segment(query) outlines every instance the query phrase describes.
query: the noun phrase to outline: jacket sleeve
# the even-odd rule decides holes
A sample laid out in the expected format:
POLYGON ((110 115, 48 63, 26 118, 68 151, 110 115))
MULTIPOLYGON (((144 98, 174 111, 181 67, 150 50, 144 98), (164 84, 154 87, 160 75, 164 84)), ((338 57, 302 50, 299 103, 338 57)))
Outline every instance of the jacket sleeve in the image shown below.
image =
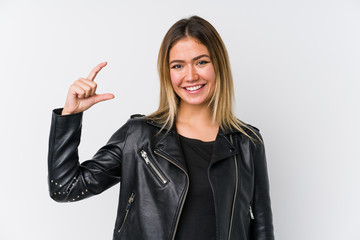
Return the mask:
MULTIPOLYGON (((252 145, 253 149, 254 173, 254 189, 252 207, 254 218, 251 225, 251 236, 250 234, 252 240, 275 240, 274 235, 272 215, 269 184, 265 149, 263 142, 257 141, 252 145)), ((261 139, 262 139, 260 133, 257 131, 255 131, 261 139)))
POLYGON ((122 150, 125 144, 127 134, 129 127, 128 123, 119 129, 111 138, 108 143, 97 152, 91 160, 87 160, 80 164, 78 154, 78 147, 80 140, 82 121, 82 113, 61 116, 61 109, 55 109, 52 114, 52 118, 49 141, 48 162, 48 178, 49 190, 51 198, 59 202, 68 202, 77 201, 100 193, 114 185, 121 180, 121 170, 122 150))

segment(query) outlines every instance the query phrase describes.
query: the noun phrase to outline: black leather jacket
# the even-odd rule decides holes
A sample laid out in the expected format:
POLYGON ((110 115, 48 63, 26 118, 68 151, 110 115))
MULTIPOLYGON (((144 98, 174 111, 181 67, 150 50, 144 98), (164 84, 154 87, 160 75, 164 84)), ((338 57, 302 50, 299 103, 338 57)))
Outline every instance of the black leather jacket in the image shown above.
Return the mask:
MULTIPOLYGON (((61 108, 53 111, 49 145, 48 165, 50 196, 55 200, 61 202, 68 202, 77 201, 100 193, 114 185, 121 182, 118 210, 113 239, 138 240, 170 240, 174 239, 180 216, 186 197, 189 184, 189 180, 182 151, 179 147, 178 138, 175 128, 158 133, 161 127, 153 122, 141 117, 133 117, 114 134, 106 145, 99 150, 91 160, 79 164, 77 148, 80 142, 82 113, 64 116, 60 116, 61 108)), ((216 240, 270 240, 274 239, 269 192, 269 186, 264 147, 262 143, 258 142, 254 145, 247 137, 237 131, 219 132, 214 147, 211 163, 208 170, 209 178, 214 197, 216 220, 216 240)))

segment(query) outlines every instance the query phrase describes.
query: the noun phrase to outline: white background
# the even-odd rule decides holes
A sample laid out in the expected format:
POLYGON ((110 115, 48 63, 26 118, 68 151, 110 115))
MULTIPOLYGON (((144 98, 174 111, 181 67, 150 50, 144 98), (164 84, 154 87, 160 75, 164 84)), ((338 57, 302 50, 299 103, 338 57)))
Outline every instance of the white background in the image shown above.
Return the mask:
POLYGON ((52 201, 48 195, 47 178, 47 146, 52 109, 63 105, 69 85, 79 77, 85 77, 97 63, 108 60, 108 65, 97 77, 98 93, 111 92, 117 95, 115 99, 95 106, 84 114, 83 142, 79 153, 83 160, 90 158, 133 113, 150 114, 158 105, 159 86, 156 68, 157 53, 163 37, 169 27, 181 18, 196 14, 210 21, 218 30, 228 48, 235 81, 236 113, 239 118, 260 128, 266 144, 276 236, 278 240, 340 240, 360 240, 360 193, 359 114, 360 46, 360 2, 348 0, 301 0, 205 1, 91 1, 0 1, 0 111, 1 162, 0 185, 0 240, 32 239, 41 240, 55 239, 111 239, 116 215, 119 185, 98 196, 77 203, 61 204, 52 201))

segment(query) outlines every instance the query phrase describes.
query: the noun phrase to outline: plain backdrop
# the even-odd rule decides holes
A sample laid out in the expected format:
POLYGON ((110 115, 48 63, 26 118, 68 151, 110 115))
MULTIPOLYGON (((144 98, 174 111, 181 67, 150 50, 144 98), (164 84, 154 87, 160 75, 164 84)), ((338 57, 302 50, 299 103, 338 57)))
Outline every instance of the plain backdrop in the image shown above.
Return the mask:
POLYGON ((0 240, 32 239, 37 240, 77 239, 92 240, 111 239, 116 215, 119 184, 100 195, 77 203, 59 204, 49 198, 47 183, 47 160, 48 140, 52 108, 63 107, 69 85, 79 77, 85 77, 94 66, 103 61, 108 61, 108 65, 96 78, 99 93, 111 92, 115 94, 115 99, 95 106, 84 114, 83 130, 80 156, 82 160, 90 158, 133 113, 149 114, 157 108, 159 87, 156 65, 158 49, 167 30, 176 20, 196 14, 210 21, 220 33, 228 49, 235 82, 236 116, 260 129, 266 144, 276 239, 281 240, 360 240, 360 212, 360 156, 359 152, 360 94, 360 2, 356 0, 327 0, 177 1, 75 1, 15 1, 0 0, 0 136, 1 140, 0 205, 0 240))

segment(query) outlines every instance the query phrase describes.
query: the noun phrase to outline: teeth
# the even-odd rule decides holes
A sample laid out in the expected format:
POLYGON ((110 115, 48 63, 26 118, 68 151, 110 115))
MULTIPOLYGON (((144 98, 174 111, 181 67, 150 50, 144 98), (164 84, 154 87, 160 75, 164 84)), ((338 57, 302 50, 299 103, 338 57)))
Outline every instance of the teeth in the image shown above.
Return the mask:
POLYGON ((197 85, 199 86, 186 87, 185 89, 189 91, 194 91, 199 89, 204 85, 197 85))

